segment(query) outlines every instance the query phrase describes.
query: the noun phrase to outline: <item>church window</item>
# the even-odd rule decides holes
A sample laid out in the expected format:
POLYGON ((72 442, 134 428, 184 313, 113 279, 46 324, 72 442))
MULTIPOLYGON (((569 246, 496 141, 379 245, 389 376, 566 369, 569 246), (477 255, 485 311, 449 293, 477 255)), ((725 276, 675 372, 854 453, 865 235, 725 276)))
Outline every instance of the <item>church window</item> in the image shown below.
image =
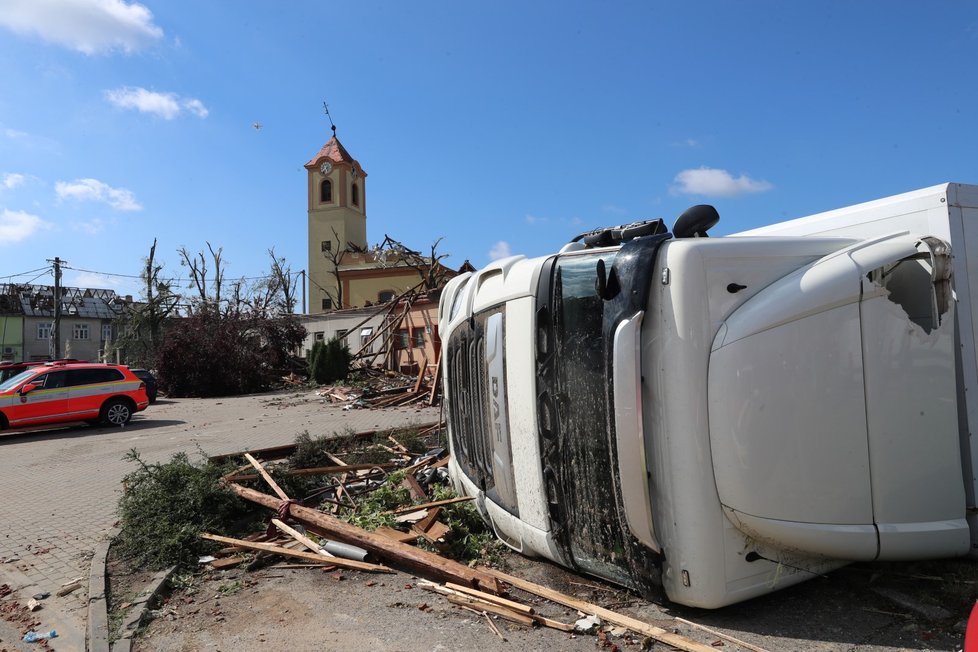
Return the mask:
POLYGON ((332 202, 332 185, 330 179, 322 180, 321 187, 321 195, 320 199, 321 203, 327 203, 332 202))
POLYGON ((394 290, 383 290, 378 293, 378 303, 387 303, 393 300, 395 296, 394 290))
POLYGON ((321 241, 321 248, 322 252, 330 252, 332 249, 332 242, 331 240, 327 240, 325 241, 321 241))
POLYGON ((360 202, 359 201, 359 190, 357 184, 353 183, 351 190, 351 202, 353 206, 359 206, 360 202))

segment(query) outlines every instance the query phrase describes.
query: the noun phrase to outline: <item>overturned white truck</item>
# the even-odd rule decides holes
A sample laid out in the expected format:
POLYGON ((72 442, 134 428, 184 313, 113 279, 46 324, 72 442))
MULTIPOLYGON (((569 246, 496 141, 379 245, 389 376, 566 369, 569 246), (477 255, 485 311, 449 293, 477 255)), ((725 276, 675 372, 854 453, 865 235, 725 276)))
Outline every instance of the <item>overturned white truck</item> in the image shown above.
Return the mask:
POLYGON ((972 289, 978 282, 978 186, 946 184, 727 237, 702 238, 719 217, 710 206, 695 207, 680 217, 670 234, 660 220, 582 234, 555 255, 532 259, 513 256, 451 281, 441 296, 442 365, 454 481, 458 490, 476 497, 480 512, 511 548, 654 595, 660 585, 672 601, 711 609, 774 591, 852 561, 899 560, 961 556, 978 551, 974 463, 978 455, 978 362, 972 289))

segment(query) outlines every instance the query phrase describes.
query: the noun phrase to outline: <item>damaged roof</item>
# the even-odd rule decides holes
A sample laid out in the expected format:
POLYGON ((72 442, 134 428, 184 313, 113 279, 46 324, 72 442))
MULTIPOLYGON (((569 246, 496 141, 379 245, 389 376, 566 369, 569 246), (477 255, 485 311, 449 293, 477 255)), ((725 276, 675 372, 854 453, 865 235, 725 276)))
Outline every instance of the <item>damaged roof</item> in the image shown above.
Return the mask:
MULTIPOLYGON (((72 288, 61 288, 61 311, 63 316, 73 316, 94 319, 113 319, 119 316, 130 301, 116 294, 113 290, 72 288)), ((53 317, 55 307, 54 288, 50 286, 0 284, 0 312, 7 314, 19 314, 29 317, 53 317)))

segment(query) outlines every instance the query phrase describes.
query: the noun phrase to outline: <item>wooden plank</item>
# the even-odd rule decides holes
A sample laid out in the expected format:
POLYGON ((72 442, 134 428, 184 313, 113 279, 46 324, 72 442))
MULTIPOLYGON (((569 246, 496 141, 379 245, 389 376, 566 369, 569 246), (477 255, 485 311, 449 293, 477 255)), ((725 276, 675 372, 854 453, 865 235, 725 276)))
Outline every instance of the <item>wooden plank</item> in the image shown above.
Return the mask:
POLYGON ((210 568, 217 570, 238 566, 248 560, 247 558, 239 556, 232 557, 228 557, 214 560, 209 563, 210 568))
MULTIPOLYGON (((201 533, 200 538, 225 543, 232 543, 243 548, 311 561, 317 563, 323 563, 325 557, 320 554, 291 549, 271 544, 247 542, 243 540, 206 533, 201 533)), ((335 557, 330 557, 328 563, 341 567, 372 572, 394 573, 393 570, 382 565, 361 562, 335 557)))
POLYGON ((407 488, 412 500, 427 500, 428 496, 415 477, 411 474, 406 474, 399 486, 407 488))
POLYGON ((388 512, 396 515, 400 514, 443 506, 445 505, 474 500, 474 497, 464 496, 463 497, 459 497, 410 506, 405 506, 388 512))
MULTIPOLYGON (((224 454, 208 457, 209 461, 215 463, 222 463, 231 459, 242 458, 247 451, 257 458, 268 460, 282 459, 288 457, 295 452, 296 444, 289 444, 224 454)), ((398 433, 414 432, 421 429, 437 426, 439 422, 430 422, 428 423, 398 428, 387 428, 357 432, 352 435, 340 437, 343 439, 350 438, 354 440, 360 440, 372 438, 380 433, 398 433)))
POLYGON ((302 534, 279 519, 273 518, 271 521, 278 529, 293 537, 296 541, 302 544, 312 552, 328 557, 334 556, 324 550, 321 546, 317 544, 308 537, 302 534))
POLYGON ((452 603, 469 607, 481 611, 486 611, 497 615, 503 618, 523 625, 532 627, 535 623, 533 618, 524 614, 520 613, 499 605, 485 601, 453 593, 445 596, 452 603))
POLYGON ((440 349, 436 361, 435 370, 433 378, 431 390, 428 397, 428 404, 433 406, 437 392, 441 385, 440 369, 442 356, 442 352, 440 349))
POLYGON ((440 522, 436 521, 427 529, 425 531, 424 537, 432 543, 439 543, 443 542, 445 538, 451 531, 450 527, 440 522))
POLYGON ((388 526, 381 526, 376 529, 375 533, 403 543, 414 543, 419 536, 411 532, 404 532, 388 526))
POLYGON ((283 500, 290 500, 290 499, 271 477, 259 462, 252 456, 248 453, 245 453, 245 457, 248 461, 259 473, 274 492, 283 500))
POLYGON ((439 506, 427 511, 429 512, 420 520, 415 523, 414 527, 422 531, 427 531, 432 526, 439 516, 441 511, 439 506))
POLYGON ((479 599, 497 604, 527 615, 532 615, 536 612, 532 607, 509 599, 479 591, 465 586, 452 583, 446 583, 446 587, 453 590, 479 599))
POLYGON ((485 572, 515 587, 587 614, 593 614, 608 622, 628 629, 686 652, 715 652, 715 648, 625 615, 573 597, 497 570, 486 568, 485 572))
MULTIPOLYGON (((331 515, 293 503, 288 503, 286 508, 289 515, 307 526, 317 526, 331 539, 353 544, 366 549, 380 558, 395 562, 421 575, 472 586, 491 593, 500 593, 499 582, 495 577, 480 569, 474 569, 454 561, 374 533, 342 521, 331 515)), ((273 510, 278 510, 281 502, 275 497, 232 483, 228 487, 240 497, 273 510)))
POLYGON ((711 635, 735 644, 754 652, 768 652, 767 650, 718 631, 679 617, 674 617, 677 622, 687 625, 705 632, 711 635))
POLYGON ((419 371, 412 393, 417 394, 419 391, 422 384, 427 371, 427 359, 426 355, 424 355, 419 370, 419 371))
MULTIPOLYGON (((354 464, 343 466, 332 465, 334 466, 314 467, 303 469, 292 469, 281 474, 286 477, 301 476, 324 475, 334 475, 347 473, 351 471, 359 471, 375 469, 380 469, 387 470, 396 468, 400 465, 393 463, 379 463, 375 464, 354 464)), ((260 477, 256 474, 238 474, 224 477, 227 482, 240 482, 254 480, 260 477)), ((249 464, 246 468, 250 468, 249 464)))

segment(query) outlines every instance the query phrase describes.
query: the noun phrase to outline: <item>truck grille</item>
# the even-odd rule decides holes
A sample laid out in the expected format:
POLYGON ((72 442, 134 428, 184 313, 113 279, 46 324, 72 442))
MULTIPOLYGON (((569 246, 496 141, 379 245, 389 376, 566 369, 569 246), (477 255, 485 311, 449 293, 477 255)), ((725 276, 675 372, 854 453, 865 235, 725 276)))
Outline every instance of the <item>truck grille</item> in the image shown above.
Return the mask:
POLYGON ((494 486, 492 459, 492 430, 490 410, 490 391, 485 356, 485 325, 489 316, 503 309, 481 313, 455 330, 451 336, 447 348, 450 381, 447 393, 451 408, 449 412, 449 428, 456 460, 465 474, 485 492, 494 486))

